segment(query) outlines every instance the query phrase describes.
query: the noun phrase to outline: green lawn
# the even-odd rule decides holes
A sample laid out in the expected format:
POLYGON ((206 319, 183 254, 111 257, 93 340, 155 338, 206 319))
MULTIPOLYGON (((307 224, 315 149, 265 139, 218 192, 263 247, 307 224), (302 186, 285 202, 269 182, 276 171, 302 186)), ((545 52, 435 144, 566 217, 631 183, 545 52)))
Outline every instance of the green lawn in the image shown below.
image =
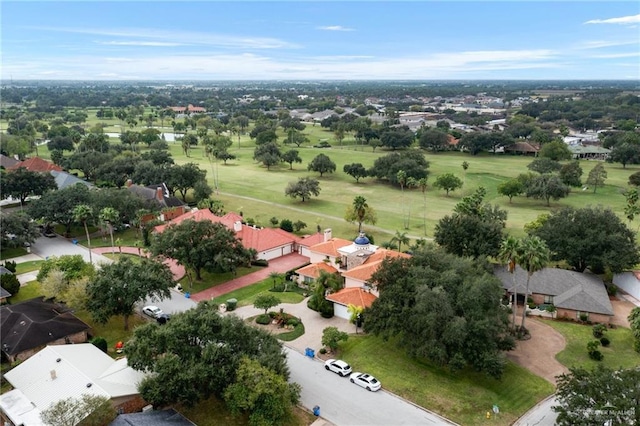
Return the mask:
POLYGON ((186 275, 179 281, 185 291, 188 291, 192 293, 196 293, 223 283, 227 282, 231 280, 257 271, 262 267, 252 266, 250 267, 240 267, 235 272, 211 273, 204 270, 201 271, 202 279, 203 280, 197 281, 193 272, 188 272, 191 274, 192 284, 190 281, 189 276, 186 275))
POLYGON ((369 372, 382 381, 383 387, 421 406, 436 412, 462 425, 473 425, 489 423, 499 425, 509 425, 537 403, 553 392, 553 386, 548 382, 511 362, 508 362, 503 378, 499 381, 473 371, 465 371, 453 373, 425 361, 421 361, 408 357, 395 341, 386 342, 376 336, 350 335, 349 339, 341 344, 340 357, 350 363, 356 370, 369 372), (491 410, 494 404, 499 406, 500 414, 489 422, 485 418, 486 412, 491 410))
POLYGON ((11 297, 7 300, 12 304, 16 304, 23 301, 38 297, 42 295, 41 284, 37 281, 32 281, 21 287, 18 294, 11 297))
POLYGON ((600 346, 599 349, 605 357, 600 362, 589 359, 586 347, 589 341, 596 340, 592 334, 592 326, 579 324, 570 322, 548 320, 544 322, 558 331, 565 337, 567 344, 566 348, 556 355, 556 359, 561 363, 567 367, 571 367, 575 366, 589 369, 593 368, 600 363, 612 369, 627 368, 637 367, 640 363, 640 354, 633 350, 633 336, 630 329, 621 327, 607 330, 604 335, 610 339, 610 343, 609 347, 604 347, 600 346))
POLYGON ((45 261, 42 260, 33 260, 35 261, 30 261, 19 263, 16 266, 16 274, 23 274, 23 273, 35 271, 39 269, 41 264, 45 261))
POLYGON ((94 321, 88 311, 81 310, 73 313, 92 328, 91 333, 94 337, 103 337, 107 342, 109 354, 113 357, 122 356, 115 353, 115 344, 119 341, 126 342, 131 337, 133 329, 138 325, 145 324, 148 320, 136 314, 132 315, 129 319, 129 331, 124 331, 124 320, 122 316, 115 316, 110 318, 108 322, 104 324, 100 324, 94 321))
MULTIPOLYGON (((256 298, 259 295, 266 292, 273 288, 273 281, 271 278, 267 278, 254 284, 231 292, 212 299, 214 303, 219 304, 225 303, 229 299, 234 298, 238 300, 238 307, 253 305, 256 298)), ((304 298, 303 291, 295 287, 286 292, 273 292, 272 294, 279 298, 282 303, 300 303, 304 298)))
POLYGON ((16 257, 21 256, 28 254, 26 249, 21 247, 17 247, 19 248, 5 248, 0 251, 0 260, 9 260, 16 257))

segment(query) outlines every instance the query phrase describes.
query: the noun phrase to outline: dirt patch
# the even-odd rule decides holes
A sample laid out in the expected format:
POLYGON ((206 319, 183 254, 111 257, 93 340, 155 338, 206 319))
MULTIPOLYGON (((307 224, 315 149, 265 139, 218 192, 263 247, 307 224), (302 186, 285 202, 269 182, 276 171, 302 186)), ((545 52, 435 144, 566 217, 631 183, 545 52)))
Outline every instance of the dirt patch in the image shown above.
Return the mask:
POLYGON ((555 385, 557 376, 568 372, 567 368, 556 360, 555 355, 566 347, 566 342, 562 334, 558 332, 547 324, 544 324, 544 320, 528 317, 526 323, 526 327, 530 330, 531 337, 529 340, 517 341, 516 347, 513 351, 507 352, 507 357, 514 362, 555 385))

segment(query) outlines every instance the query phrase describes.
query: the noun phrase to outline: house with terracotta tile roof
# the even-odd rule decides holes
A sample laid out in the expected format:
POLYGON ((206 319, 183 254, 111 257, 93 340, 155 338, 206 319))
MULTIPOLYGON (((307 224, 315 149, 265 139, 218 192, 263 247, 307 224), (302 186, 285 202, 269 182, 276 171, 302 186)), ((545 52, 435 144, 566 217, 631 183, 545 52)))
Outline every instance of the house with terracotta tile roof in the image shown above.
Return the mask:
POLYGON ((256 250, 258 259, 270 260, 297 252, 297 242, 300 238, 292 234, 281 229, 267 228, 262 228, 248 225, 243 223, 243 217, 233 212, 228 213, 223 216, 217 216, 207 209, 195 209, 177 217, 165 224, 159 225, 154 228, 155 232, 163 232, 167 226, 175 225, 187 220, 193 220, 198 221, 207 220, 216 223, 220 223, 235 232, 236 236, 242 243, 245 248, 256 250))
POLYGON ((321 271, 332 273, 340 273, 344 280, 344 288, 338 292, 327 295, 326 298, 334 303, 334 314, 342 318, 349 318, 347 307, 349 303, 366 308, 378 297, 378 292, 370 283, 371 277, 382 264, 385 259, 410 258, 407 254, 381 248, 370 243, 369 239, 362 233, 353 241, 331 237, 331 230, 326 230, 325 235, 325 241, 309 247, 311 264, 297 270, 298 276, 298 284, 302 286, 308 286, 320 276, 321 271))
POLYGON ((35 172, 39 172, 44 173, 52 171, 64 171, 61 167, 53 163, 36 156, 17 163, 10 167, 8 167, 8 170, 15 170, 21 167, 23 167, 30 171, 35 172))
POLYGON ((377 298, 376 296, 369 291, 359 288, 345 288, 337 292, 327 295, 326 299, 334 303, 334 315, 341 318, 349 319, 350 315, 348 311, 348 306, 351 305, 359 306, 365 308, 370 307, 377 298))
POLYGON ((199 114, 206 113, 206 108, 202 107, 194 106, 190 104, 186 107, 180 106, 174 107, 170 107, 168 108, 177 114, 199 114))

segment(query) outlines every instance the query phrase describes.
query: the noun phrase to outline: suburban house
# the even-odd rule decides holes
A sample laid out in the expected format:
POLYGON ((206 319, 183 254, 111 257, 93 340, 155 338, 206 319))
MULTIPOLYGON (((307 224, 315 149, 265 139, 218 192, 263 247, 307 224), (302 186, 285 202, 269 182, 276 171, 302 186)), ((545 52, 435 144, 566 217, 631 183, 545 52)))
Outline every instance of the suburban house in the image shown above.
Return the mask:
POLYGON ((51 170, 49 173, 53 176, 57 186, 59 190, 78 184, 82 184, 86 186, 90 189, 92 189, 96 187, 91 183, 79 178, 78 177, 63 171, 51 170))
POLYGON ((635 298, 640 300, 640 271, 627 271, 619 274, 615 274, 612 281, 616 286, 635 298))
POLYGON ((520 155, 528 155, 537 156, 541 148, 539 144, 531 142, 522 141, 518 141, 512 145, 505 147, 504 150, 507 153, 515 154, 520 155))
POLYGON ((4 304, 6 303, 8 298, 11 297, 12 294, 6 290, 4 288, 0 287, 0 304, 4 304))
POLYGON ((20 163, 20 160, 17 160, 14 158, 0 154, 0 168, 9 169, 16 165, 20 163))
POLYGON ((59 166, 53 163, 36 156, 17 163, 12 166, 7 168, 9 170, 15 170, 21 167, 23 167, 30 171, 34 172, 38 172, 45 173, 52 171, 56 171, 60 172, 64 170, 59 166))
POLYGON ((325 297, 334 304, 334 314, 339 317, 347 319, 351 316, 346 310, 349 304, 365 308, 370 307, 373 302, 379 295, 378 291, 370 282, 371 277, 377 270, 385 259, 394 258, 410 258, 408 254, 380 248, 370 243, 369 239, 362 233, 353 241, 332 237, 331 230, 327 229, 324 233, 324 241, 309 248, 309 256, 311 264, 296 270, 299 285, 307 287, 315 281, 320 275, 321 271, 340 274, 344 280, 344 288, 337 292, 329 294, 325 297))
POLYGON ((194 106, 190 103, 187 107, 181 106, 170 107, 168 108, 177 114, 201 114, 206 113, 206 108, 202 107, 194 106))
POLYGON ((297 244, 299 237, 280 229, 270 228, 262 228, 245 224, 244 225, 242 216, 232 212, 228 213, 223 216, 216 216, 208 209, 196 209, 181 215, 166 223, 155 227, 155 232, 162 233, 167 226, 181 223, 185 220, 191 220, 200 221, 205 220, 222 224, 235 232, 236 236, 245 248, 256 250, 258 259, 270 260, 297 252, 297 244))
POLYGON ((568 145, 568 147, 571 152, 574 159, 601 160, 606 160, 610 154, 611 150, 598 145, 586 145, 580 144, 578 145, 568 145))
MULTIPOLYGON (((176 197, 169 194, 166 184, 162 183, 153 185, 144 186, 133 184, 129 178, 126 183, 127 190, 135 194, 155 206, 161 209, 161 213, 160 220, 165 221, 171 220, 185 213, 187 206, 183 201, 176 197)), ((155 214, 150 214, 142 218, 142 223, 156 219, 155 214)))
MULTIPOLYGON (((585 315, 591 322, 608 323, 614 314, 613 308, 610 301, 603 281, 595 275, 555 268, 545 268, 531 275, 529 287, 529 295, 536 305, 554 305, 556 309, 556 317, 560 318, 564 317, 578 320, 585 315)), ((495 275, 500 279, 507 294, 513 294, 513 275, 503 266, 495 266, 494 271, 495 275)), ((527 277, 527 272, 518 266, 514 273, 517 292, 520 296, 525 293, 527 277)))
POLYGON ((69 343, 83 343, 87 341, 90 327, 78 318, 67 308, 63 305, 47 301, 42 296, 16 304, 0 306, 0 336, 2 344, 2 355, 10 362, 23 361, 30 357, 41 349, 48 345, 63 345, 69 343))
POLYGON ((14 389, 0 396, 0 406, 4 419, 15 425, 43 425, 40 413, 59 401, 70 398, 81 398, 83 394, 103 396, 109 399, 119 412, 138 412, 147 404, 139 395, 138 386, 146 374, 135 370, 128 366, 126 358, 115 360, 92 344, 86 344, 48 346, 8 372, 4 376, 14 389))

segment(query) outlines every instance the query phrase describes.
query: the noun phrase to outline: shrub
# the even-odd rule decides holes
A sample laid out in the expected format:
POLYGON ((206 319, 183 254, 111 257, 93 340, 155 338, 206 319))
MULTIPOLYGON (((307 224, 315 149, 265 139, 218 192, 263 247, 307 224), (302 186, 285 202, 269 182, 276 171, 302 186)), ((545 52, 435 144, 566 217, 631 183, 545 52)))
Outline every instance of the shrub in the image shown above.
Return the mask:
POLYGON ((600 342, 603 347, 608 347, 610 343, 610 339, 605 336, 604 336, 600 338, 600 342))
POLYGON ((90 340, 90 342, 95 346, 101 350, 106 354, 108 351, 108 346, 107 342, 104 338, 100 337, 96 337, 90 340))
POLYGON ((596 361, 600 361, 603 359, 603 355, 600 351, 596 350, 594 351, 589 352, 589 357, 594 360, 596 361))
POLYGON ((594 340, 587 343, 587 348, 588 352, 592 352, 596 350, 597 350, 600 345, 600 342, 596 340, 594 340))
POLYGON ((286 323, 287 325, 292 326, 296 326, 300 323, 298 319, 296 318, 289 318, 286 323))
POLYGON ((593 326, 592 333, 594 337, 598 339, 602 338, 606 330, 606 326, 603 324, 597 324, 593 326))
POLYGON ((332 318, 334 315, 334 310, 333 303, 322 303, 319 310, 320 314, 323 318, 332 318))
POLYGON ((588 319, 588 315, 585 313, 581 313, 579 317, 582 322, 586 322, 588 319))
POLYGON ((616 296, 618 289, 618 287, 614 284, 612 283, 607 286, 607 291, 608 295, 612 296, 616 296))
POLYGON ((319 351, 319 353, 324 355, 324 354, 328 353, 327 352, 326 348, 321 348, 319 351))
POLYGON ((279 221, 279 219, 274 216, 270 220, 270 222, 274 227, 278 225, 279 221))
POLYGON ((20 289, 20 283, 17 277, 13 274, 4 274, 0 276, 0 286, 10 293, 14 296, 17 295, 20 289))
POLYGON ((257 317, 256 316, 255 322, 262 325, 266 325, 271 323, 271 318, 269 315, 262 314, 257 317))
POLYGON ((280 223, 280 229, 281 229, 288 232, 293 232, 293 230, 294 230, 292 221, 288 219, 283 219, 280 223))
POLYGON ((17 272, 16 271, 17 265, 15 261, 6 261, 4 265, 6 269, 13 273, 17 272))
POLYGON ((233 311, 236 309, 238 301, 234 298, 233 298, 226 300, 226 310, 229 311, 233 311))
POLYGON ((265 259, 259 259, 251 261, 251 265, 265 267, 269 265, 268 261, 265 259))
POLYGON ((269 311, 267 315, 271 318, 273 319, 277 317, 278 315, 278 313, 274 311, 269 311))

